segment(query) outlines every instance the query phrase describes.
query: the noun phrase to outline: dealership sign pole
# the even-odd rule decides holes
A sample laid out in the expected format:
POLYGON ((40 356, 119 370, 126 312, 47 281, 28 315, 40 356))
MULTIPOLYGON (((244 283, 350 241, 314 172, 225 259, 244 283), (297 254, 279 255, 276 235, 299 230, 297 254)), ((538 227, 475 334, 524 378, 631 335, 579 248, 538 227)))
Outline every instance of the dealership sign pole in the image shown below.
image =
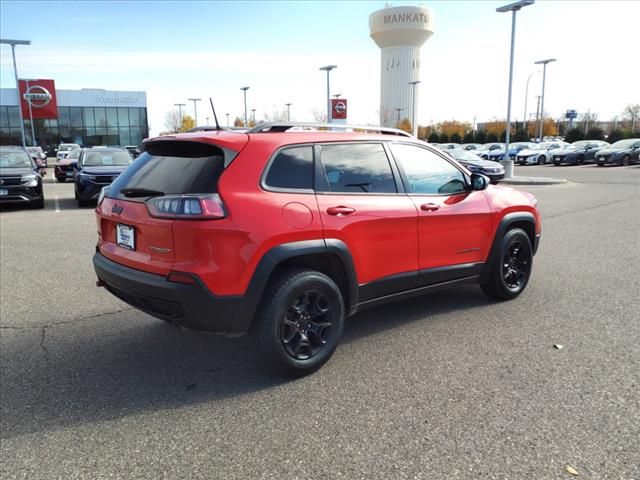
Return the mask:
MULTIPOLYGON (((16 82, 16 89, 19 93, 19 85, 15 54, 15 45, 30 45, 31 41, 19 40, 0 39, 0 44, 6 44, 11 45, 13 62, 15 78, 16 82)), ((26 149, 26 144, 24 126, 24 120, 20 106, 18 100, 18 107, 20 118, 21 134, 22 140, 22 144, 26 149)))
MULTIPOLYGON (((24 97, 27 101, 29 105, 29 116, 30 120, 31 132, 32 135, 31 140, 32 146, 36 145, 35 137, 35 133, 33 121, 33 115, 32 104, 29 98, 27 97, 28 93, 26 93, 25 92, 24 97)), ((29 86, 29 80, 25 80, 27 89, 27 92, 29 92, 30 87, 29 86)))

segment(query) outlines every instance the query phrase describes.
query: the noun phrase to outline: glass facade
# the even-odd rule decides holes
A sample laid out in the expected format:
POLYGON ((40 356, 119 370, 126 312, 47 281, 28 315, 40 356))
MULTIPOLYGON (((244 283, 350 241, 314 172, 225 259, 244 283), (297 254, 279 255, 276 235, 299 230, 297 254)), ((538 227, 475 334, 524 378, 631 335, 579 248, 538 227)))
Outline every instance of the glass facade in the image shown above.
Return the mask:
MULTIPOLYGON (((147 112, 146 108, 133 107, 68 107, 58 106, 58 119, 34 119, 34 127, 36 140, 35 144, 47 149, 55 147, 60 143, 76 143, 87 147, 103 145, 112 146, 138 145, 148 134, 147 112)), ((0 106, 0 145, 21 145, 20 119, 17 106, 0 106)), ((27 145, 32 145, 31 136, 31 125, 29 119, 24 120, 27 145)))

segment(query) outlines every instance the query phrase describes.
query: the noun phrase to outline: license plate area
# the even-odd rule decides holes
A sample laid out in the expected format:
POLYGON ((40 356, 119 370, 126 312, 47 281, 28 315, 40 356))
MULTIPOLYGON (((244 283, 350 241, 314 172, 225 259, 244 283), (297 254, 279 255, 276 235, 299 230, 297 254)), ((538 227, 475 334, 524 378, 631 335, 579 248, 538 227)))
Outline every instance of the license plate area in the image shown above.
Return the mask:
POLYGON ((135 231, 134 227, 122 224, 117 224, 116 229, 116 237, 117 245, 128 250, 135 250, 135 231))

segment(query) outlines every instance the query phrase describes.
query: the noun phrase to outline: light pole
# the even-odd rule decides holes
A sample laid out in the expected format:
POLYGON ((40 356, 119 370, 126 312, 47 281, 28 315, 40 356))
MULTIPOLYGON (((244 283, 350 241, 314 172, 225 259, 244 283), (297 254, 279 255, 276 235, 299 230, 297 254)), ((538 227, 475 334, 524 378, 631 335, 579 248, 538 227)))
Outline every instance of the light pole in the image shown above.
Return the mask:
POLYGON ((227 123, 227 127, 231 126, 229 124, 230 113, 226 113, 227 123))
POLYGON ((209 121, 210 117, 205 117, 206 119, 206 125, 209 126, 209 121))
POLYGON ((400 113, 403 109, 404 108, 400 108, 396 107, 395 109, 397 113, 397 121, 396 126, 400 124, 400 113))
POLYGON ((511 37, 510 60, 509 74, 508 93, 507 118, 505 148, 505 157, 501 162, 505 168, 505 178, 509 178, 513 177, 513 162, 509 156, 510 131, 511 127, 511 100, 512 90, 513 70, 516 20, 516 13, 523 7, 533 4, 535 0, 521 0, 519 1, 496 9, 498 13, 512 12, 512 26, 511 37))
POLYGON ((546 71, 546 67, 548 63, 555 62, 557 59, 546 59, 544 60, 536 61, 535 64, 543 64, 543 80, 542 84, 541 105, 541 110, 539 128, 539 141, 541 141, 543 135, 544 113, 544 99, 545 89, 546 71))
POLYGON ((540 102, 541 96, 537 94, 536 99, 536 108, 535 127, 535 133, 534 138, 538 137, 537 133, 539 121, 540 109, 540 102))
POLYGON ((197 110, 197 102, 202 100, 200 99, 202 98, 189 98, 188 100, 193 102, 194 106, 194 120, 195 124, 194 126, 198 127, 197 110))
POLYGON ((255 126, 256 120, 255 114, 256 110, 256 109, 251 109, 252 113, 252 121, 254 124, 255 126))
POLYGON ((246 100, 247 95, 247 91, 250 87, 248 86, 247 86, 239 88, 243 91, 244 95, 244 127, 248 127, 247 107, 247 98, 246 100))
POLYGON ((539 71, 533 71, 528 77, 526 84, 525 98, 524 107, 524 113, 523 117, 524 127, 525 132, 526 132, 528 127, 527 114, 528 91, 529 87, 529 82, 531 78, 534 74, 539 73, 539 71))
POLYGON ((187 104, 181 103, 177 103, 173 105, 176 106, 177 106, 179 110, 179 122, 180 124, 178 130, 179 132, 182 128, 182 118, 183 120, 182 113, 182 107, 186 105, 187 104))
POLYGON ((29 81, 31 80, 26 79, 28 80, 24 80, 26 85, 26 92, 23 97, 27 102, 29 106, 29 115, 30 123, 32 138, 31 137, 32 142, 32 146, 36 146, 35 136, 35 132, 34 128, 33 119, 32 105, 30 99, 27 98, 27 94, 29 91, 29 81))
POLYGON ((285 105, 287 108, 287 121, 290 121, 290 105, 291 107, 292 103, 286 103, 285 105))
POLYGON ((18 99, 18 110, 19 114, 21 131, 22 144, 26 149, 26 140, 24 128, 24 120, 23 116, 20 102, 19 85, 17 67, 16 65, 15 48, 16 45, 30 45, 31 41, 26 40, 22 40, 0 39, 0 44, 7 44, 11 46, 14 71, 16 84, 16 88, 18 99))
POLYGON ((412 129, 413 135, 417 137, 416 113, 416 87, 420 82, 420 80, 418 80, 407 83, 412 86, 412 110, 411 115, 412 129))
POLYGON ((329 65, 322 67, 318 70, 326 71, 327 75, 327 123, 331 123, 331 113, 330 90, 330 71, 338 67, 336 65, 329 65))

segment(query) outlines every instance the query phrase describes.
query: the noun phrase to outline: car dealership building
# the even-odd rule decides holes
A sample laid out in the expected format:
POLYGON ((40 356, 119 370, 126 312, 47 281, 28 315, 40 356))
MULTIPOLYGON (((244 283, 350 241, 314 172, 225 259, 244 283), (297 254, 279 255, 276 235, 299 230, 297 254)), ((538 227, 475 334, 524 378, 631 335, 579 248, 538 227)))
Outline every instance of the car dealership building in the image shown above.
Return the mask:
POLYGON ((75 143, 85 146, 108 145, 137 145, 148 136, 149 130, 147 118, 146 92, 132 91, 113 91, 100 89, 56 90, 52 80, 20 80, 20 103, 17 89, 13 88, 0 89, 0 145, 22 145, 19 108, 22 108, 27 146, 35 144, 48 149, 61 143, 75 143), (32 142, 32 131, 36 141, 32 142))

